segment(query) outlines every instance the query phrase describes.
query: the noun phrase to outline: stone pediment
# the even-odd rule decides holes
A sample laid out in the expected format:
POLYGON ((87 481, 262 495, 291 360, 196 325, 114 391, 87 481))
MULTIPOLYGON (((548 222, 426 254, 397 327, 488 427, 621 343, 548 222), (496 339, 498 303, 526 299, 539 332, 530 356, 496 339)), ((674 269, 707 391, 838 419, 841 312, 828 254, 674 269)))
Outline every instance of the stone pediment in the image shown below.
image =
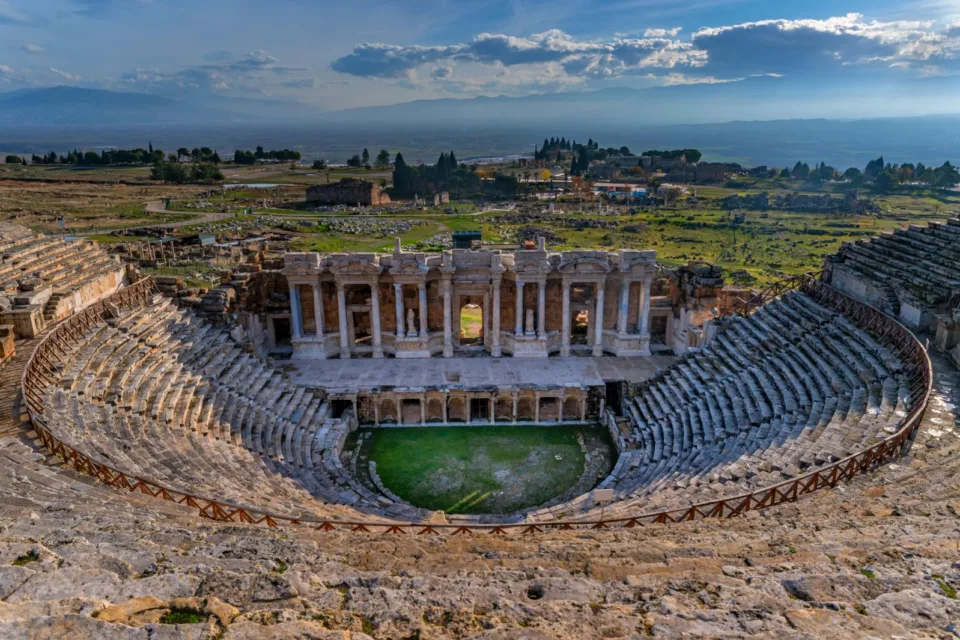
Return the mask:
POLYGON ((283 273, 286 275, 312 275, 319 274, 321 270, 321 259, 319 253, 311 252, 294 252, 284 254, 284 266, 283 273))
POLYGON ((392 275, 398 276, 408 275, 412 276, 425 274, 428 270, 426 263, 424 254, 398 254, 393 256, 392 264, 389 270, 392 275))
POLYGON ((564 255, 563 260, 559 268, 562 273, 569 274, 605 274, 610 272, 612 268, 610 263, 607 259, 591 256, 572 256, 564 255))
POLYGON ((531 254, 517 253, 514 258, 513 264, 510 266, 509 270, 517 274, 526 275, 537 275, 549 273, 552 267, 545 253, 535 253, 531 254))
POLYGON ((372 276, 380 274, 382 270, 380 263, 379 258, 376 254, 335 254, 330 257, 330 271, 336 275, 341 276, 372 276))

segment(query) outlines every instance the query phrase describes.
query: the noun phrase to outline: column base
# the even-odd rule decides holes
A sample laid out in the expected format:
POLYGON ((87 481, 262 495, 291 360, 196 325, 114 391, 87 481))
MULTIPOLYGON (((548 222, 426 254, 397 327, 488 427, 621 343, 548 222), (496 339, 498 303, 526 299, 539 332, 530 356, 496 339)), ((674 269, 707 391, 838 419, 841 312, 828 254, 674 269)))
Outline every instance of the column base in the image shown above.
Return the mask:
POLYGON ((603 354, 603 347, 601 346, 594 346, 592 352, 592 356, 595 357, 601 357, 603 354))
POLYGON ((444 345, 443 352, 443 358, 452 358, 454 355, 454 350, 452 345, 444 345))
POLYGON ((347 351, 341 350, 339 354, 341 360, 345 360, 350 359, 351 355, 349 351, 347 351))
POLYGON ((422 358, 429 358, 430 354, 429 349, 427 349, 418 337, 398 339, 394 342, 395 357, 399 359, 422 358))
POLYGON ((500 346, 498 345, 497 345, 491 348, 491 356, 497 358, 502 357, 502 351, 500 346))
POLYGON ((381 348, 376 348, 375 346, 373 354, 373 358, 378 359, 383 359, 384 357, 384 353, 381 346, 381 348))
POLYGON ((518 336, 512 335, 505 336, 505 346, 512 357, 533 358, 544 358, 548 357, 548 344, 546 338, 537 338, 534 334, 518 336))
POLYGON ((639 334, 618 334, 613 337, 613 342, 610 349, 619 357, 637 357, 650 356, 651 354, 649 347, 649 336, 644 340, 639 334))
POLYGON ((292 339, 291 342, 294 357, 305 359, 327 359, 336 354, 336 349, 332 350, 327 348, 326 340, 324 336, 309 336, 297 339, 292 339))

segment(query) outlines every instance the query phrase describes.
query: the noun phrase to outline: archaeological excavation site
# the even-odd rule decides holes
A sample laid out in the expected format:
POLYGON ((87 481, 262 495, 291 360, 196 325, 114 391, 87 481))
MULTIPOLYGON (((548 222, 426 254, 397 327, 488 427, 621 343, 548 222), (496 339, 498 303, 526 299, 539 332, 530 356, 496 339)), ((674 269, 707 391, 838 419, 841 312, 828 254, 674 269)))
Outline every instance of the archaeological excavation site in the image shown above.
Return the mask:
POLYGON ((89 239, 45 236, 8 222, 0 225, 0 456, 0 638, 682 638, 960 638, 960 524, 958 400, 960 388, 960 218, 845 244, 817 273, 795 274, 757 292, 729 285, 722 269, 709 263, 660 264, 655 251, 552 250, 543 239, 516 249, 478 247, 423 253, 396 248, 384 253, 276 252, 265 241, 229 249, 241 258, 215 285, 196 288, 179 276, 149 275, 89 239))

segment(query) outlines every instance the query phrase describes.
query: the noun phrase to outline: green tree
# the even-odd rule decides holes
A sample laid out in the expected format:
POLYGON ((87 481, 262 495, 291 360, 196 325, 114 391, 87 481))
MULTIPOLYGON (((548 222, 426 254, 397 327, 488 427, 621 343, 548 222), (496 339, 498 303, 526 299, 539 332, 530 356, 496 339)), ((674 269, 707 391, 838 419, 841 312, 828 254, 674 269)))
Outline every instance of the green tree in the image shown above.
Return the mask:
POLYGON ((876 176, 873 181, 874 187, 875 190, 880 193, 890 193, 898 183, 896 173, 886 170, 876 176))
POLYGON ((378 169, 384 169, 388 167, 390 163, 390 156, 389 152, 385 149, 381 149, 378 154, 376 160, 376 165, 378 169))
POLYGON ((325 159, 320 159, 313 162, 312 168, 315 170, 322 171, 327 169, 327 163, 325 159))
POLYGON ((361 164, 365 166, 366 165, 370 164, 370 155, 368 149, 364 148, 362 152, 361 160, 361 164))

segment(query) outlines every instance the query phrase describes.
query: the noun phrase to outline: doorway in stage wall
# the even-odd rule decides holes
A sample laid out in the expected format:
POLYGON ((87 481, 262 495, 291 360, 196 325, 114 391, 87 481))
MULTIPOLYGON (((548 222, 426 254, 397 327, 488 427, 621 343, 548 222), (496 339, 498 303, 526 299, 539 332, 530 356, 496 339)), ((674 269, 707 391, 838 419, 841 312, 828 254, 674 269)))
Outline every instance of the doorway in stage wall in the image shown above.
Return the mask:
POLYGON ((489 400, 485 398, 473 398, 471 401, 471 422, 485 422, 489 421, 489 400))
POLYGON ((459 344, 462 346, 483 346, 483 329, 484 323, 482 307, 476 304, 470 303, 463 306, 460 311, 460 331, 459 344))
POLYGON ((272 321, 274 330, 275 342, 275 347, 287 347, 291 346, 291 340, 292 334, 291 325, 291 321, 289 317, 274 317, 272 321))
POLYGON ((370 312, 366 311, 355 311, 352 315, 352 320, 354 344, 357 346, 368 346, 372 345, 372 328, 370 312))
POLYGON ((590 321, 590 311, 586 309, 576 310, 571 312, 572 317, 571 326, 571 345, 586 345, 590 342, 588 340, 590 321))
POLYGON ((605 383, 605 407, 612 410, 616 416, 623 416, 622 399, 623 384, 619 381, 605 383))

